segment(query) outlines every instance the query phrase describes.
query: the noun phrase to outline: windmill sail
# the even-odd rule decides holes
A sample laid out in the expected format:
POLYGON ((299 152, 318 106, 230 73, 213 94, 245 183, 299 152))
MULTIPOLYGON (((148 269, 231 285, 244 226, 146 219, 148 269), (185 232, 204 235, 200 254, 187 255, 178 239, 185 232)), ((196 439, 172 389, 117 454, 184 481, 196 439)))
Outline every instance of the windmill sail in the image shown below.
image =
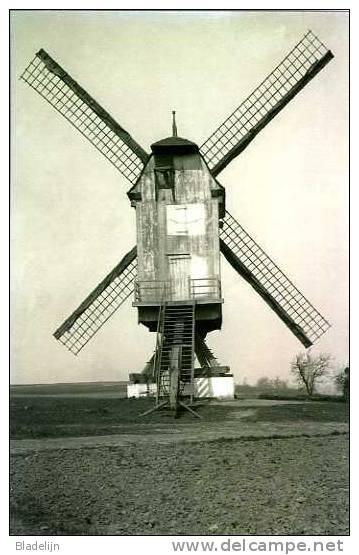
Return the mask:
POLYGON ((75 356, 97 332, 102 326, 124 302, 134 290, 134 280, 136 276, 137 268, 137 247, 134 247, 108 275, 104 279, 63 324, 55 331, 54 336, 69 349, 75 356))
POLYGON ((299 91, 334 57, 332 52, 309 30, 302 39, 260 85, 254 91, 224 122, 208 139, 201 147, 200 150, 214 176, 218 175, 228 164, 232 160, 245 149, 254 138, 299 91))
POLYGON ((221 252, 233 267, 260 295, 297 337, 305 347, 309 347, 326 332, 330 325, 283 273, 278 267, 230 214, 227 211, 220 234, 221 252))
POLYGON ((20 77, 58 111, 110 161, 131 183, 135 182, 148 158, 147 154, 125 130, 63 69, 42 49, 41 49, 20 77))

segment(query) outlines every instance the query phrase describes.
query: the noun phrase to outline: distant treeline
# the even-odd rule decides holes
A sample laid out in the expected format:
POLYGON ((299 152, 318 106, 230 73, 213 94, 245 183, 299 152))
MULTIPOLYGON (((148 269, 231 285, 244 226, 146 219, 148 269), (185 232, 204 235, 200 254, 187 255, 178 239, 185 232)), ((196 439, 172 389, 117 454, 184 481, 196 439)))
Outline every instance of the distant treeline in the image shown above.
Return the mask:
POLYGON ((241 397, 247 397, 259 398, 263 394, 269 394, 282 395, 288 397, 292 396, 294 397, 298 396, 301 392, 297 388, 293 387, 274 387, 276 386, 268 387, 263 387, 263 385, 258 385, 237 384, 235 387, 235 392, 236 396, 241 397))
MULTIPOLYGON (((235 386, 235 394, 236 398, 255 398, 273 400, 305 400, 309 398, 303 390, 293 387, 285 386, 287 387, 277 387, 273 385, 264 387, 260 385, 250 385, 244 384, 238 385, 235 386)), ((343 400, 343 397, 340 395, 314 394, 311 399, 315 401, 332 401, 343 400)))
POLYGON ((43 384, 32 384, 10 385, 10 394, 55 394, 66 393, 70 394, 79 393, 89 393, 114 392, 112 393, 127 391, 127 381, 120 381, 116 382, 89 382, 67 383, 43 384))

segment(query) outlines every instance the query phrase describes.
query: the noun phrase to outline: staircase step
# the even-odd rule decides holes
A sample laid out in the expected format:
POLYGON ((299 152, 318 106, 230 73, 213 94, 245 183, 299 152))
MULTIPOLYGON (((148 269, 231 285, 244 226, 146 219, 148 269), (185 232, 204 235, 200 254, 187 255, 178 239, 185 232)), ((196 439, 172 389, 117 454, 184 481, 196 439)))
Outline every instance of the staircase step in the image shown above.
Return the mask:
MULTIPOLYGON (((184 346, 180 343, 178 343, 174 345, 177 347, 183 346, 182 347, 184 348, 184 352, 182 353, 182 357, 185 356, 190 356, 189 350, 190 351, 192 350, 190 345, 184 345, 184 346)), ((172 346, 162 349, 162 352, 163 356, 169 356, 172 351, 172 346)))
POLYGON ((182 344, 186 346, 192 346, 191 336, 180 336, 172 335, 166 337, 163 343, 163 347, 170 347, 172 343, 173 343, 177 344, 175 345, 182 344))
POLYGON ((194 307, 187 305, 178 306, 180 305, 174 305, 172 306, 167 306, 166 309, 166 313, 172 312, 174 311, 179 312, 194 311, 194 307))
POLYGON ((181 331, 185 329, 192 329, 192 321, 184 322, 180 321, 182 322, 166 322, 164 328, 165 329, 171 329, 181 331))
MULTIPOLYGON (((166 363, 170 362, 169 361, 171 356, 171 352, 169 351, 165 352, 167 353, 163 353, 163 355, 162 360, 167 362, 166 363)), ((192 356, 188 354, 186 357, 182 356, 182 359, 183 363, 190 362, 188 361, 192 360, 192 356)))
POLYGON ((191 337, 192 335, 192 328, 190 331, 189 329, 185 330, 180 330, 174 329, 168 328, 170 329, 164 330, 164 338, 166 338, 176 336, 186 336, 191 337))
POLYGON ((181 345, 184 350, 184 354, 188 355, 188 351, 191 350, 191 344, 185 344, 182 342, 175 342, 170 345, 167 345, 162 348, 162 352, 163 354, 172 352, 172 346, 180 347, 181 345))
POLYGON ((166 346, 162 349, 162 353, 165 354, 172 352, 172 347, 173 345, 177 347, 183 346, 184 351, 183 355, 184 354, 188 356, 188 351, 192 351, 191 346, 190 344, 184 344, 180 342, 178 342, 171 345, 167 346, 166 346))
POLYGON ((192 311, 194 310, 194 306, 190 305, 169 305, 171 306, 166 306, 166 313, 175 311, 177 312, 192 311))
POLYGON ((172 313, 166 314, 166 317, 164 318, 182 317, 192 317, 193 313, 194 312, 181 312, 181 313, 173 311, 172 313))
POLYGON ((166 318, 165 322, 164 320, 164 325, 168 324, 169 323, 173 325, 176 324, 180 325, 183 324, 187 324, 193 321, 193 316, 190 316, 186 317, 182 316, 180 317, 176 317, 166 318))
POLYGON ((193 325, 181 328, 170 326, 166 326, 163 331, 165 332, 166 331, 169 333, 175 333, 179 334, 184 333, 192 333, 192 326, 193 325))
POLYGON ((175 325, 166 325, 164 328, 164 330, 180 333, 187 332, 192 332, 192 322, 191 325, 183 326, 179 327, 175 325))
MULTIPOLYGON (((166 348, 168 349, 163 349, 163 356, 170 356, 172 352, 172 348, 166 348)), ((187 352, 188 353, 182 353, 182 358, 190 356, 191 355, 187 352)), ((174 344, 174 346, 179 347, 182 345, 178 343, 179 344, 174 344)), ((190 350, 190 346, 186 345, 187 349, 185 350, 190 350)))
POLYGON ((166 319, 164 323, 164 325, 168 324, 175 325, 184 325, 192 322, 193 321, 193 317, 187 317, 185 318, 176 318, 166 319))
POLYGON ((194 310, 194 305, 190 304, 184 304, 182 305, 175 304, 171 305, 166 305, 166 312, 175 310, 177 311, 194 310))
POLYGON ((186 330, 166 329, 168 330, 164 330, 164 336, 165 340, 167 338, 176 336, 177 337, 191 337, 192 335, 192 330, 186 330))
POLYGON ((174 337, 174 336, 179 337, 192 337, 192 330, 182 330, 170 329, 166 329, 168 330, 164 330, 164 340, 174 337))
POLYGON ((175 307, 167 307, 166 310, 166 314, 169 314, 175 312, 177 313, 194 312, 194 308, 190 307, 184 307, 180 309, 181 308, 175 307))
POLYGON ((176 328, 165 328, 164 332, 166 336, 166 332, 167 334, 176 335, 183 335, 181 334, 187 335, 192 334, 192 326, 191 329, 184 329, 180 330, 176 328))
POLYGON ((174 303, 170 305, 166 303, 161 310, 162 319, 160 323, 161 332, 157 340, 157 356, 156 360, 158 381, 160 384, 160 395, 165 396, 169 395, 170 385, 170 374, 169 369, 171 362, 173 347, 181 347, 181 366, 179 380, 180 378, 181 388, 186 384, 190 384, 193 376, 194 346, 194 327, 195 303, 187 303, 183 305, 174 303))
POLYGON ((192 345, 191 335, 187 335, 171 333, 169 333, 164 337, 163 346, 168 345, 175 340, 177 342, 175 343, 182 342, 187 344, 189 343, 192 345))
POLYGON ((187 347, 189 350, 191 347, 191 345, 189 344, 184 344, 181 342, 175 342, 170 346, 166 347, 162 349, 162 353, 164 354, 172 352, 172 346, 180 347, 181 346, 185 348, 187 347))

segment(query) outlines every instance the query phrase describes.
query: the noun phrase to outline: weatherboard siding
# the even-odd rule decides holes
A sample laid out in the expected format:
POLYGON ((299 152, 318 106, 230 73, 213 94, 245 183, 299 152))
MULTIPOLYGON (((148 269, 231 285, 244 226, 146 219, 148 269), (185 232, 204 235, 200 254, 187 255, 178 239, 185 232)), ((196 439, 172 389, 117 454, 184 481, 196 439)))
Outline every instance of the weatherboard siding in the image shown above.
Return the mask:
MULTIPOLYGON (((220 255, 218 229, 218 198, 212 198, 211 190, 219 188, 217 184, 210 174, 203 161, 200 170, 190 169, 176 170, 174 185, 175 194, 173 199, 172 189, 161 189, 156 200, 156 193, 153 158, 151 157, 136 187, 136 191, 141 194, 141 199, 135 202, 136 212, 138 259, 138 282, 149 281, 169 282, 175 266, 178 272, 188 272, 191 279, 219 277, 220 272, 219 261, 220 255), (188 231, 188 235, 181 235, 181 221, 170 221, 172 214, 176 214, 176 210, 183 207, 187 216, 184 226, 188 231), (190 260, 186 270, 186 264, 171 265, 170 259, 178 255, 189 255, 190 260)), ((178 275, 174 281, 180 283, 182 277, 178 275)))

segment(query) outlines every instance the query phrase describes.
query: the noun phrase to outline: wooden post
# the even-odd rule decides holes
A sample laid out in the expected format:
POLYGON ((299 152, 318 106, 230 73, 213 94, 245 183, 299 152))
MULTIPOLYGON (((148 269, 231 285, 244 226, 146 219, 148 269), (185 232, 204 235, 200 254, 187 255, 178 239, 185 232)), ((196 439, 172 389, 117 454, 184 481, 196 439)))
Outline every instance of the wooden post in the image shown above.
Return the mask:
POLYGON ((170 392, 169 396, 170 406, 171 409, 177 412, 178 408, 179 383, 181 363, 181 355, 182 347, 177 345, 172 348, 170 360, 170 366, 169 370, 170 374, 170 392))

